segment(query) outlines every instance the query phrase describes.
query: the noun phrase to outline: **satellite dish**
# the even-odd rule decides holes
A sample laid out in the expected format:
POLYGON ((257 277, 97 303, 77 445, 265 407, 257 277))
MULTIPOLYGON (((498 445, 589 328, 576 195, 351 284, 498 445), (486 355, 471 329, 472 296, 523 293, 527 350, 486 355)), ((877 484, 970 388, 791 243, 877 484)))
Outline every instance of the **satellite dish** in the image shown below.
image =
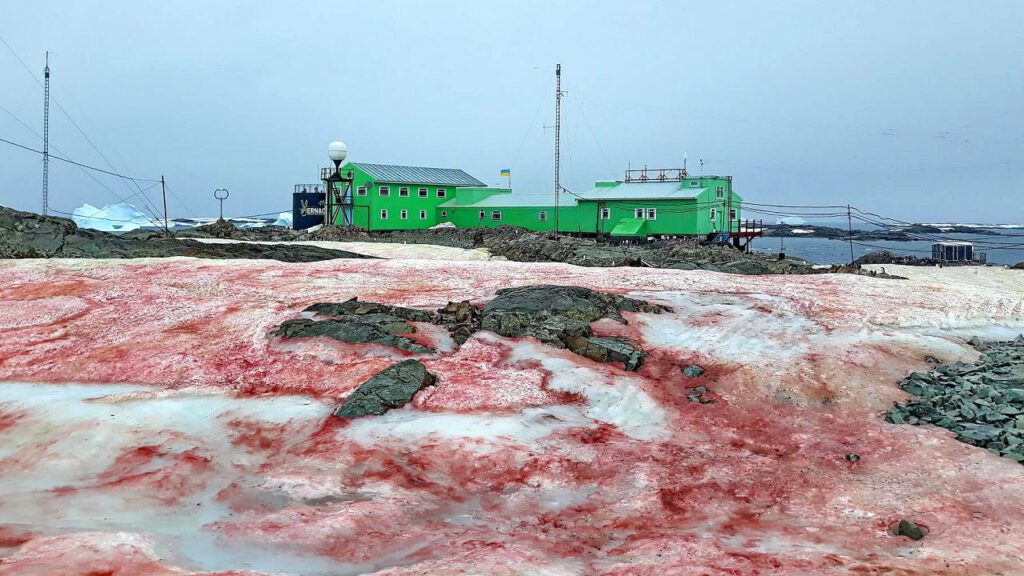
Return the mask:
POLYGON ((344 161, 347 156, 348 149, 345 143, 341 141, 333 141, 328 146, 328 156, 333 162, 338 163, 344 161))

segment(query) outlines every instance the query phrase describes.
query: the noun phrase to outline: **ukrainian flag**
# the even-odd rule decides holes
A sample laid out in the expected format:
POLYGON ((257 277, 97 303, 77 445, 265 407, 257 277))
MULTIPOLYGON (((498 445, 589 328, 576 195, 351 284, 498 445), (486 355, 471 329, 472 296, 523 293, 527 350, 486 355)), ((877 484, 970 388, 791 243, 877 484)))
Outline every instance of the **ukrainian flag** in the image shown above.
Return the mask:
POLYGON ((510 177, 510 169, 503 169, 500 171, 500 175, 503 177, 510 177))

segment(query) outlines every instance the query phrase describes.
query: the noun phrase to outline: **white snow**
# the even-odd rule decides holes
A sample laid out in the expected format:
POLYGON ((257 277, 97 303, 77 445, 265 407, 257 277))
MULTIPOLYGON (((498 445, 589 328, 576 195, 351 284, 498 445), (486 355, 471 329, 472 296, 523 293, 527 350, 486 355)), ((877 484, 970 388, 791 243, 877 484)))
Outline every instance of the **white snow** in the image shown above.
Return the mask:
POLYGON ((798 234, 810 234, 814 233, 814 229, 798 228, 794 228, 791 233, 798 234))
POLYGON ((412 260, 482 261, 490 259, 490 253, 485 249, 466 249, 436 245, 363 242, 311 241, 241 241, 229 239, 209 238, 195 239, 207 243, 235 243, 240 242, 262 244, 282 244, 315 246, 327 249, 342 250, 380 258, 412 260))
POLYGON ((98 208, 87 203, 78 208, 74 209, 72 219, 78 227, 104 231, 117 231, 121 232, 135 230, 144 226, 156 226, 154 222, 132 204, 124 203, 117 203, 98 208))
POLYGON ((279 213, 277 220, 271 225, 275 226, 279 226, 289 228, 291 228, 293 224, 292 215, 292 211, 288 211, 279 213))
POLYGON ((806 224, 806 220, 800 217, 794 216, 788 216, 777 219, 777 224, 794 225, 802 225, 806 224))

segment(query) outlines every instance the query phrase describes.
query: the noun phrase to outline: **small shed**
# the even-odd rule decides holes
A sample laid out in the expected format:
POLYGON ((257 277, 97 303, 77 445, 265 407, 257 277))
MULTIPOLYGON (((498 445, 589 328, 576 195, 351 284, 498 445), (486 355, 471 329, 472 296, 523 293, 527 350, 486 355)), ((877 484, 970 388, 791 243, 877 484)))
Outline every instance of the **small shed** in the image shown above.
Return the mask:
POLYGON ((968 242, 946 241, 948 242, 937 242, 932 244, 932 259, 942 262, 969 262, 973 261, 975 257, 973 244, 968 242))

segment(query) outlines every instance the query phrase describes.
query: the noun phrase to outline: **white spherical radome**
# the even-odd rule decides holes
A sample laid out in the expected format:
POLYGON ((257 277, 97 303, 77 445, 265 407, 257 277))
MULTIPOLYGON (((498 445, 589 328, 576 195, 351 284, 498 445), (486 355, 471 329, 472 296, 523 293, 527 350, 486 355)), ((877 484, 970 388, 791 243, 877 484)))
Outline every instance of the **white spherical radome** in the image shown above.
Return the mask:
POLYGON ((345 143, 341 141, 333 141, 328 146, 328 155, 331 160, 337 162, 344 161, 347 156, 348 149, 345 143))

